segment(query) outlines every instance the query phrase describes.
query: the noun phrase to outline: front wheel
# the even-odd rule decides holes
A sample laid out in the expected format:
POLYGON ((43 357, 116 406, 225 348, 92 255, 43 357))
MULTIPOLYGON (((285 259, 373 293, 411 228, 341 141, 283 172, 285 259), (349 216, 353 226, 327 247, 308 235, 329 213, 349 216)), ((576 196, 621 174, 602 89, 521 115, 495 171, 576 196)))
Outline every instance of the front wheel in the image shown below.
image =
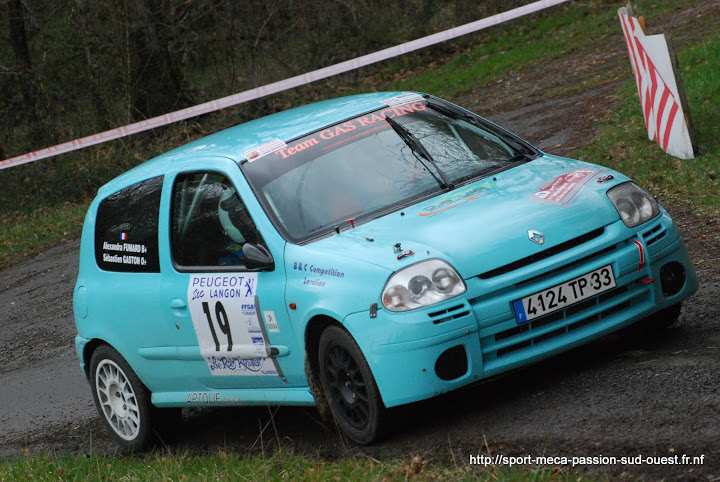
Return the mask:
POLYGON ((335 420, 343 432, 352 440, 360 444, 369 444, 379 439, 383 431, 383 417, 385 409, 371 371, 359 347, 349 333, 337 326, 330 326, 321 335, 319 345, 319 366, 321 383, 335 420))
POLYGON ((93 398, 97 408, 110 432, 123 449, 129 451, 140 451, 147 447, 152 438, 151 421, 152 406, 150 402, 150 393, 120 354, 111 347, 104 345, 96 349, 91 358, 90 369, 90 376, 93 398))
POLYGON ((680 317, 682 303, 677 304, 663 309, 623 329, 622 333, 632 339, 644 337, 658 333, 675 323, 680 317))
POLYGON ((655 325, 659 328, 666 328, 674 324, 679 318, 681 310, 681 303, 677 303, 676 305, 666 308, 655 314, 652 318, 655 322, 655 325))

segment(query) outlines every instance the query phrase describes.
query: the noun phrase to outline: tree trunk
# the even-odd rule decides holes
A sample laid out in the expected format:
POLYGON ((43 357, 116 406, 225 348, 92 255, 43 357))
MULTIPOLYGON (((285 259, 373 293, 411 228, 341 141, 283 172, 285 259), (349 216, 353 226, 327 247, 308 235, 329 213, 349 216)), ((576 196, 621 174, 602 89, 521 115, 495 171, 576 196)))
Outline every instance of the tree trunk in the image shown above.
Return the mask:
MULTIPOLYGON (((88 95, 92 102, 95 116, 93 130, 105 130, 110 128, 114 123, 108 107, 107 97, 104 90, 104 84, 98 74, 99 69, 95 56, 94 50, 90 43, 93 34, 90 25, 93 20, 92 8, 87 0, 76 0, 74 12, 77 16, 77 26, 79 27, 75 32, 80 36, 87 66, 87 75, 90 80, 90 87, 88 95)), ((104 73, 100 71, 100 76, 104 73)))
POLYGON ((23 97, 24 104, 33 117, 35 116, 36 101, 36 88, 33 76, 25 26, 25 16, 23 6, 21 0, 8 0, 8 12, 10 36, 10 42, 12 46, 15 58, 16 68, 16 83, 23 97))
POLYGON ((131 73, 131 98, 133 110, 142 117, 151 117, 163 114, 176 109, 187 100, 184 91, 184 78, 180 56, 173 47, 179 39, 179 24, 182 20, 185 12, 175 12, 166 0, 145 0, 131 3, 129 38, 131 73))

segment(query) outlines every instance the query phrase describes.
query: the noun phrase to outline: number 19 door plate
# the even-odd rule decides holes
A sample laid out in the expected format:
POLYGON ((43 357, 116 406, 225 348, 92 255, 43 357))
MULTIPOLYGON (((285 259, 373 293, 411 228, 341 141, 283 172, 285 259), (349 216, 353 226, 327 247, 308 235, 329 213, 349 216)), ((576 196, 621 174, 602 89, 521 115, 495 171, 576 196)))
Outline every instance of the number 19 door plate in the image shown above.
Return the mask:
POLYGON ((611 264, 555 286, 515 301, 512 303, 517 323, 524 323, 538 317, 555 312, 565 307, 584 300, 598 294, 614 288, 616 284, 611 264))

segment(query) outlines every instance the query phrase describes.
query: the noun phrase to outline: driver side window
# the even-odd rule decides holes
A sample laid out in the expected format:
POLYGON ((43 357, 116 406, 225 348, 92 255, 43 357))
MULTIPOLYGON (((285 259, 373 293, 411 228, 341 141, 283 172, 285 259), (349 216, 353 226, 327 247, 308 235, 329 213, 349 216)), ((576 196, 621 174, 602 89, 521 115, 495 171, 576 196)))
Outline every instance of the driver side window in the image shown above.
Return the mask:
POLYGON ((193 172, 180 174, 174 182, 171 212, 171 237, 173 261, 182 268, 231 266, 244 269, 243 246, 247 243, 259 243, 259 235, 253 222, 234 186, 225 175, 214 172, 193 172))

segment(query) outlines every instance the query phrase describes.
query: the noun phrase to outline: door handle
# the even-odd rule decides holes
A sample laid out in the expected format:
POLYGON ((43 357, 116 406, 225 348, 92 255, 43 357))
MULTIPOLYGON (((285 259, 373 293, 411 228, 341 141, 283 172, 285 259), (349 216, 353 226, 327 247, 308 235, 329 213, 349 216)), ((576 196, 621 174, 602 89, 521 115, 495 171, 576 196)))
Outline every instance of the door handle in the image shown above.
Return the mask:
POLYGON ((181 299, 177 298, 179 299, 173 299, 170 303, 170 307, 174 309, 182 309, 187 307, 187 305, 185 301, 181 299))

